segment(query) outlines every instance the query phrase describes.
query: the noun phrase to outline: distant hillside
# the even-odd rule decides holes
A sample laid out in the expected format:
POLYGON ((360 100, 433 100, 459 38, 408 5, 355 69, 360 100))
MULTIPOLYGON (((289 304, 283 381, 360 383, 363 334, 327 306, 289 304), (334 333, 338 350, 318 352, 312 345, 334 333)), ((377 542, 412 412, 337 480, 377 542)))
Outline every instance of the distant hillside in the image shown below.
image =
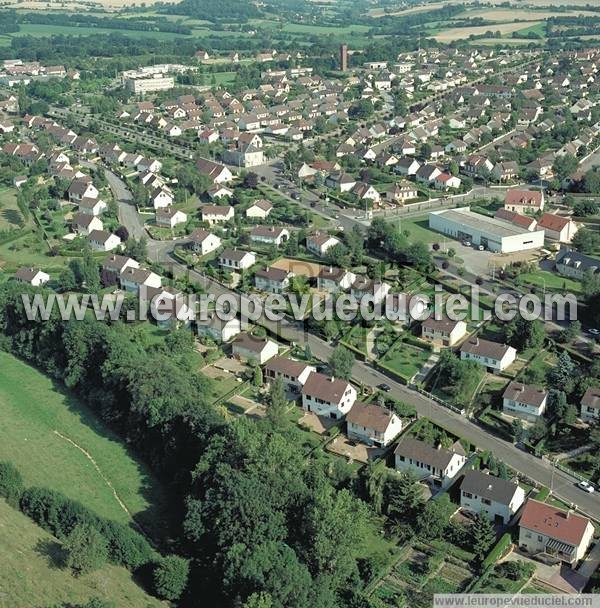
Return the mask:
POLYGON ((256 6, 247 0, 184 0, 178 4, 172 6, 167 9, 168 13, 188 16, 209 21, 234 22, 245 21, 252 18, 259 18, 261 13, 256 6))

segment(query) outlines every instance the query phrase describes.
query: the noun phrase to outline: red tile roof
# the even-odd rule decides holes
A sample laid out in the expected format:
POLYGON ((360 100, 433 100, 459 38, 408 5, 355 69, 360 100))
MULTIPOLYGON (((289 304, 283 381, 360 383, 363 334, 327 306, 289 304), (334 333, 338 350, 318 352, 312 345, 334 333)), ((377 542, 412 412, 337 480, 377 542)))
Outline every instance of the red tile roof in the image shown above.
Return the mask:
POLYGON ((583 517, 556 508, 550 505, 529 499, 523 510, 519 525, 530 530, 534 531, 575 546, 579 545, 585 533, 589 520, 583 517))

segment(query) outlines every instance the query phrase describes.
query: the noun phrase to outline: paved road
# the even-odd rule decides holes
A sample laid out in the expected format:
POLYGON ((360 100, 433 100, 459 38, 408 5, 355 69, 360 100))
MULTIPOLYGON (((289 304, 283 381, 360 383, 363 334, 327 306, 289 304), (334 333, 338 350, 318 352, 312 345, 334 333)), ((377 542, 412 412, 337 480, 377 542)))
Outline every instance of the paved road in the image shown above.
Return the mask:
MULTIPOLYGON (((413 406, 420 416, 425 416, 446 428, 449 432, 464 438, 482 449, 492 450, 495 456, 505 462, 508 466, 541 484, 552 488, 555 495, 567 502, 577 505, 582 511, 596 518, 600 518, 600 499, 595 495, 587 494, 576 487, 576 481, 570 476, 525 452, 508 442, 493 436, 470 419, 446 409, 427 397, 397 382, 363 362, 356 362, 353 368, 353 380, 366 386, 376 386, 383 382, 390 386, 390 395, 413 406)), ((281 337, 302 346, 308 344, 313 354, 320 360, 327 361, 333 350, 333 346, 304 330, 299 324, 285 320, 277 323, 264 319, 261 323, 281 337)), ((205 276, 193 271, 189 272, 181 264, 174 264, 177 270, 188 273, 190 280, 199 282, 207 292, 219 295, 231 292, 220 284, 205 276)), ((237 294, 241 301, 249 299, 245 296, 237 294)))

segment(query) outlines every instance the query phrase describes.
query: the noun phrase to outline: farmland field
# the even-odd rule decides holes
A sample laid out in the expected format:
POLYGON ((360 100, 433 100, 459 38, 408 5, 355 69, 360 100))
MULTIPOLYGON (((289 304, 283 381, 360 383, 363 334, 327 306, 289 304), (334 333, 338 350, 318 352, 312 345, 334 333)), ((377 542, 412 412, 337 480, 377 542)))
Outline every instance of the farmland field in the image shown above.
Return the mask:
POLYGON ((157 608, 165 604, 146 594, 134 581, 131 575, 125 568, 108 565, 95 572, 74 578, 66 569, 58 568, 52 557, 60 554, 60 545, 56 539, 46 532, 17 510, 7 505, 5 501, 0 498, 0 545, 3 549, 0 565, 0 608, 13 608, 19 606, 47 606, 65 602, 87 602, 90 598, 95 597, 115 602, 114 606, 126 606, 130 608, 157 608))
POLYGON ((542 23, 541 21, 534 22, 504 23, 483 26, 451 28, 440 31, 434 37, 437 41, 447 43, 457 40, 466 39, 471 35, 479 35, 484 34, 489 31, 495 32, 499 31, 502 36, 525 29, 529 29, 542 23))
POLYGON ((126 523, 131 522, 132 516, 149 530, 155 525, 157 532, 162 523, 160 507, 163 497, 157 482, 142 463, 134 459, 117 436, 106 428, 88 408, 51 379, 8 353, 0 352, 0 408, 2 423, 0 427, 0 460, 11 460, 22 473, 26 484, 52 488, 83 504, 100 516, 126 523), (129 512, 126 512, 113 493, 113 488, 129 512))
POLYGON ((178 38, 185 38, 185 35, 168 32, 164 32, 133 30, 90 27, 63 26, 43 24, 29 24, 21 24, 19 32, 12 35, 19 36, 30 35, 36 37, 41 37, 55 35, 62 35, 87 36, 101 34, 106 34, 119 33, 126 36, 141 38, 167 39, 178 38))

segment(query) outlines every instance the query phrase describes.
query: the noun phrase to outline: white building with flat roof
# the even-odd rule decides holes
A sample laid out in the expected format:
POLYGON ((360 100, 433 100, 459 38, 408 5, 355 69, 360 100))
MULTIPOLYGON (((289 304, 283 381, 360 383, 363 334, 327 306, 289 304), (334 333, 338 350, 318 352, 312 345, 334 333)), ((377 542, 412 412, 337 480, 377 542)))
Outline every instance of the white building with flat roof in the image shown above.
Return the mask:
POLYGON ((544 230, 537 230, 529 231, 519 227, 507 221, 472 212, 468 206, 460 208, 430 212, 429 217, 429 228, 436 231, 461 241, 468 241, 477 246, 481 245, 491 252, 508 253, 542 248, 544 244, 544 230))

